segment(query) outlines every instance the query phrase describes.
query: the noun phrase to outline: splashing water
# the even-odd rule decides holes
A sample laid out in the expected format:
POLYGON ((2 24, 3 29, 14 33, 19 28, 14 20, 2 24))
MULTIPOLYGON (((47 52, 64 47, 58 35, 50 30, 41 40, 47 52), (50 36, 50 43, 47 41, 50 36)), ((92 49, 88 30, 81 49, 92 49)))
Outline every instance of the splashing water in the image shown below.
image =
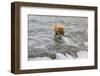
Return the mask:
POLYGON ((62 36, 63 41, 68 44, 71 44, 72 42, 72 40, 66 37, 62 36))

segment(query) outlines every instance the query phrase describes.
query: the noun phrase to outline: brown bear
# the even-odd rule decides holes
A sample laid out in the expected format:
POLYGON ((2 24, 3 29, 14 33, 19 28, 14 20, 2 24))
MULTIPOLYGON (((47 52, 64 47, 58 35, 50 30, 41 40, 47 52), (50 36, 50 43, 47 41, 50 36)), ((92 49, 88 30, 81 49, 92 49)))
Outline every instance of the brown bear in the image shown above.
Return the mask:
POLYGON ((60 35, 64 36, 64 25, 59 23, 59 24, 54 25, 55 37, 58 35, 60 35))

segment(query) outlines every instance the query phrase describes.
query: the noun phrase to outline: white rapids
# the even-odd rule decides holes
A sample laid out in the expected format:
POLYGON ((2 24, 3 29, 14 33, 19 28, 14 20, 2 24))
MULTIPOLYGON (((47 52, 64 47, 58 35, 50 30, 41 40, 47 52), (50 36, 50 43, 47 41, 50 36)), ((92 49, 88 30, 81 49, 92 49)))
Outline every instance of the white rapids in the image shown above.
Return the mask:
POLYGON ((73 41, 70 39, 66 37, 62 36, 63 41, 66 43, 71 44, 73 41))

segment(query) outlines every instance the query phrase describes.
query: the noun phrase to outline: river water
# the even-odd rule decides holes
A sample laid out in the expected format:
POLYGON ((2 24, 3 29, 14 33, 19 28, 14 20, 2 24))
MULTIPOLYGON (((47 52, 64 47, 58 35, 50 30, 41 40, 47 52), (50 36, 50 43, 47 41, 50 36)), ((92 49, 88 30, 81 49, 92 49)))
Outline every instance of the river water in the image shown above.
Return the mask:
POLYGON ((64 59, 72 59, 83 58, 87 58, 88 56, 88 38, 87 34, 88 26, 88 18, 86 17, 77 17, 65 16, 67 17, 61 16, 50 16, 34 15, 29 15, 28 18, 28 59, 31 60, 47 60, 64 59), (64 31, 65 35, 62 38, 63 42, 62 43, 56 42, 54 37, 55 33, 52 27, 57 23, 63 23, 64 25, 64 31))

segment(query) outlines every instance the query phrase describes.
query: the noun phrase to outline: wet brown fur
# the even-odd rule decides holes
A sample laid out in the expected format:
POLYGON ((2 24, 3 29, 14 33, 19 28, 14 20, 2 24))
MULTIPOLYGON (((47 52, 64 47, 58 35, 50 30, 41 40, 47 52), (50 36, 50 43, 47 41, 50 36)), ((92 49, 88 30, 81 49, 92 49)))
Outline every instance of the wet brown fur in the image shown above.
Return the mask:
POLYGON ((64 37, 64 25, 62 24, 57 24, 54 26, 55 36, 59 35, 63 35, 64 37))

